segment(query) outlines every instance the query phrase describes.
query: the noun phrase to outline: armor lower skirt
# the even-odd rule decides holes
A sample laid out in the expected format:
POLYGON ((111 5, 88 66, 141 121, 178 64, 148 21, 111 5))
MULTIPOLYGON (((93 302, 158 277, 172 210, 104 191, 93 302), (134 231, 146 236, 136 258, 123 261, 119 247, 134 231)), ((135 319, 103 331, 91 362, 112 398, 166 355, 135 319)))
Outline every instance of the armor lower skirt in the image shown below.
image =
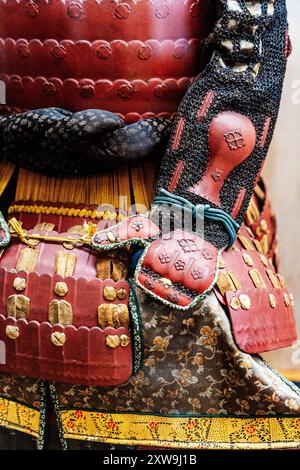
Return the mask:
MULTIPOLYGON (((34 351, 35 356, 49 361, 43 373, 47 381, 5 373, 0 375, 0 421, 3 439, 18 446, 27 439, 27 445, 45 448, 46 402, 52 401, 59 426, 60 444, 63 448, 80 448, 80 441, 88 442, 87 447, 108 445, 145 446, 184 448, 257 449, 298 447, 300 443, 300 391, 275 371, 258 355, 250 355, 237 346, 237 335, 233 328, 232 312, 251 312, 253 316, 267 314, 267 303, 263 303, 261 311, 251 306, 258 294, 267 296, 270 307, 276 315, 276 303, 284 302, 286 319, 294 300, 286 289, 283 277, 278 273, 275 225, 264 187, 260 183, 252 200, 239 239, 224 257, 224 266, 215 289, 195 310, 181 314, 148 298, 138 289, 124 280, 128 273, 126 253, 119 251, 110 258, 102 255, 88 263, 84 262, 84 255, 70 246, 53 245, 56 250, 47 253, 41 244, 26 248, 17 238, 1 260, 0 270, 4 279, 1 300, 3 309, 15 309, 16 322, 2 320, 0 333, 8 348, 17 340, 7 337, 7 326, 19 326, 19 342, 14 351, 24 375, 35 375, 24 337, 22 345, 22 324, 34 317, 38 325, 38 314, 50 322, 52 315, 61 315, 65 324, 59 333, 65 333, 65 344, 53 343, 53 330, 39 337, 40 345, 49 342, 48 356, 40 350, 34 351), (83 351, 76 351, 76 336, 69 335, 68 328, 79 327, 81 299, 89 312, 91 329, 101 326, 106 338, 102 347, 107 350, 99 364, 100 369, 122 363, 123 376, 111 374, 116 384, 109 383, 109 387, 95 386, 93 380, 85 385, 76 384, 88 370, 89 360, 94 367, 93 348, 88 358, 83 351), (69 368, 69 378, 74 385, 66 385, 67 363, 58 368, 55 355, 63 352, 66 363, 73 350, 76 366, 69 368), (32 252, 28 258, 21 254, 23 249, 43 251, 44 256, 38 258, 32 252), (247 276, 242 267, 234 268, 234 255, 242 257, 247 276), (64 250, 73 261, 57 260, 57 252, 64 250), (76 266, 72 275, 61 270, 74 267, 75 257, 80 277, 76 279, 76 266), (30 276, 43 280, 44 290, 42 295, 38 282, 32 285, 30 276), (20 264, 32 263, 32 272, 27 275, 20 264), (125 346, 118 340, 124 334, 130 343, 125 346), (42 273, 45 258, 47 262, 48 276, 42 273), (34 299, 37 291, 41 297, 40 305, 34 299), (87 288, 93 270, 94 284, 87 288), (122 317, 120 306, 129 314, 122 317), (142 332, 135 325, 141 322, 142 332), (102 293, 97 301, 99 286, 102 293), (248 277, 253 285, 251 292, 248 277)), ((90 220, 102 226, 109 224, 115 215, 98 213, 93 207, 57 207, 21 201, 13 203, 9 209, 10 217, 17 217, 24 228, 50 234, 54 231, 71 234, 84 229, 83 220, 90 220)), ((31 348, 34 344, 34 334, 31 338, 31 348)))

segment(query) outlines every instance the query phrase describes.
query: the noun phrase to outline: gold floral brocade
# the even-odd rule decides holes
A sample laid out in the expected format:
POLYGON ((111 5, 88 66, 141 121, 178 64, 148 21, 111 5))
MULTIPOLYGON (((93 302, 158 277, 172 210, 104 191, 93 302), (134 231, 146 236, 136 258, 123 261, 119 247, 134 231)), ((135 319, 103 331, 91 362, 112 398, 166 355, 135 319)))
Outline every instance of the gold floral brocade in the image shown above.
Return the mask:
POLYGON ((274 417, 250 418, 224 417, 183 417, 134 414, 110 413, 102 413, 90 411, 68 410, 61 413, 64 435, 68 439, 80 439, 124 445, 136 445, 187 448, 258 449, 295 448, 300 446, 300 417, 274 417))
POLYGON ((33 436, 34 437, 38 438, 40 431, 40 411, 26 406, 22 404, 0 397, 0 425, 7 428, 16 430, 33 436))

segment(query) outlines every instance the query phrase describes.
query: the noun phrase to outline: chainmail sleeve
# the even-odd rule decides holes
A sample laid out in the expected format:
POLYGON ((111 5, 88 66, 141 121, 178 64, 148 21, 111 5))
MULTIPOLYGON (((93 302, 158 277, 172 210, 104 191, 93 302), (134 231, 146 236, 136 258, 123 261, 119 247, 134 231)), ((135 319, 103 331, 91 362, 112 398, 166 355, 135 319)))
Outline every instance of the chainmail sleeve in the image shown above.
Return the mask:
MULTIPOLYGON (((158 186, 158 192, 163 188, 174 195, 182 197, 194 204, 207 204, 222 211, 234 221, 235 229, 241 224, 255 184, 260 173, 268 151, 278 113, 289 48, 289 40, 287 30, 287 14, 284 0, 219 0, 217 4, 218 18, 208 42, 212 50, 212 57, 204 72, 200 75, 187 92, 180 106, 171 136, 171 141, 162 163, 158 186)), ((229 239, 224 224, 208 220, 205 226, 205 238, 220 248, 227 246, 229 239)))

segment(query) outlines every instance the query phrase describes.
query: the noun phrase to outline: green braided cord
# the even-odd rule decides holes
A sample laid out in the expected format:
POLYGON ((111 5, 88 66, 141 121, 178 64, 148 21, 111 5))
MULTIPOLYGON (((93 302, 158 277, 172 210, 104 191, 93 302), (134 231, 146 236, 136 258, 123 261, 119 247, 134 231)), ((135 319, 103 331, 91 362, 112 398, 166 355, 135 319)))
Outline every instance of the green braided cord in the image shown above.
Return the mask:
POLYGON ((9 228, 7 223, 3 216, 2 212, 0 212, 0 229, 2 229, 4 233, 4 238, 3 236, 0 240, 0 248, 4 248, 10 243, 11 237, 9 228))
POLYGON ((180 196, 171 193, 164 189, 160 189, 158 193, 153 202, 153 205, 157 205, 166 204, 176 206, 182 208, 192 214, 193 218, 202 217, 207 218, 207 219, 222 223, 227 231, 230 238, 229 247, 233 245, 236 239, 236 230, 239 229, 239 225, 231 216, 221 209, 217 209, 212 207, 208 204, 195 205, 190 202, 186 199, 180 196))

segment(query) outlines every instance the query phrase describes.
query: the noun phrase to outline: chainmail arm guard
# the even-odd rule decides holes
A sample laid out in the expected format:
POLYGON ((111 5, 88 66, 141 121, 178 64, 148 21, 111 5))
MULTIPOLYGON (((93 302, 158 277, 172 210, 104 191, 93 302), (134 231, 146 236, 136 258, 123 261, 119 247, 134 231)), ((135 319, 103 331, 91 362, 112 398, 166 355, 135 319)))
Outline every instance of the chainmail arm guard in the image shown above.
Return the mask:
MULTIPOLYGON (((219 207, 241 224, 256 181, 264 163, 272 136, 278 112, 289 49, 285 0, 255 0, 251 1, 237 0, 218 0, 218 20, 209 41, 213 50, 212 58, 206 69, 188 90, 180 106, 174 126, 170 144, 163 160, 157 189, 163 188, 195 204, 208 203, 214 207, 219 207)), ((222 225, 206 221, 206 238, 219 247, 227 246, 228 238, 222 225)))

